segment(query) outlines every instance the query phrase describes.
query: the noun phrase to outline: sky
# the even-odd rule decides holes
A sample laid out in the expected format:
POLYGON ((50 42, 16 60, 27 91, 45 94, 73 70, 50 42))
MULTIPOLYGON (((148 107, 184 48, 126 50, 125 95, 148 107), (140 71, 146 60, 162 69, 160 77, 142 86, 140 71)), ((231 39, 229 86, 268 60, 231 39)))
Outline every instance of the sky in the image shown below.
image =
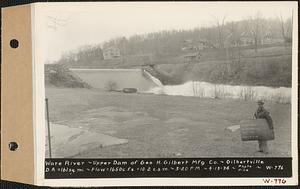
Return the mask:
POLYGON ((280 2, 275 2, 176 2, 142 2, 136 3, 122 2, 72 3, 40 3, 36 4, 35 13, 35 29, 37 45, 43 49, 43 61, 54 61, 59 59, 63 53, 76 49, 81 46, 99 44, 114 37, 129 36, 164 30, 179 29, 192 29, 198 27, 208 27, 213 26, 216 22, 216 18, 221 20, 225 15, 227 21, 236 21, 241 20, 253 15, 259 11, 265 18, 275 18, 281 15, 285 18, 291 17, 292 12, 297 13, 297 6, 296 2, 280 2))

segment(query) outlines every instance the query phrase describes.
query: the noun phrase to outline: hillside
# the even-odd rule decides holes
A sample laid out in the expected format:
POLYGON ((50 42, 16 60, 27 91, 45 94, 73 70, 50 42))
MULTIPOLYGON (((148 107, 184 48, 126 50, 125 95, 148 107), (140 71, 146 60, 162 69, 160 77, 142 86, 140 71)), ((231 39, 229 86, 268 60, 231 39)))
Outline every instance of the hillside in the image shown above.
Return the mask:
POLYGON ((54 64, 46 64, 44 70, 45 68, 45 85, 48 87, 54 87, 73 88, 90 88, 90 86, 86 83, 82 81, 79 77, 72 73, 69 69, 62 65, 54 64))
POLYGON ((183 74, 182 81, 184 82, 190 80, 204 81, 221 84, 248 85, 260 86, 260 85, 276 87, 282 86, 289 87, 291 86, 292 68, 292 51, 291 46, 287 47, 281 46, 274 46, 265 48, 259 49, 258 53, 255 53, 250 49, 241 50, 240 55, 235 51, 229 52, 229 58, 222 56, 222 52, 218 53, 204 54, 200 61, 195 63, 179 64, 175 66, 169 64, 167 65, 161 65, 157 66, 159 70, 163 70, 177 77, 183 74))
POLYGON ((280 86, 291 87, 292 51, 291 45, 285 46, 282 44, 264 46, 258 49, 258 52, 254 52, 253 48, 248 47, 221 49, 204 49, 201 53, 200 60, 189 62, 184 61, 184 55, 178 55, 166 54, 148 59, 141 55, 133 56, 126 56, 118 59, 81 62, 78 61, 62 63, 68 67, 77 68, 95 68, 99 69, 128 68, 140 68, 146 65, 154 64, 157 70, 163 74, 172 76, 166 82, 162 81, 165 84, 179 84, 191 80, 205 81, 214 83, 229 84, 260 85, 271 86, 276 87, 280 86))
POLYGON ((291 68, 292 60, 291 56, 292 52, 291 44, 292 38, 292 18, 288 18, 284 21, 279 19, 266 19, 262 17, 257 17, 254 19, 248 18, 244 20, 233 22, 225 22, 221 25, 214 24, 210 27, 203 27, 186 30, 168 30, 123 37, 113 38, 95 46, 85 46, 81 47, 76 50, 65 53, 57 63, 74 68, 111 68, 140 68, 149 65, 155 65, 156 72, 169 79, 161 83, 172 85, 179 84, 191 80, 198 80, 216 83, 229 84, 261 85, 278 87, 279 86, 291 86, 291 68), (107 49, 114 49, 118 52, 116 56, 107 49), (195 53, 199 55, 194 59, 195 53))

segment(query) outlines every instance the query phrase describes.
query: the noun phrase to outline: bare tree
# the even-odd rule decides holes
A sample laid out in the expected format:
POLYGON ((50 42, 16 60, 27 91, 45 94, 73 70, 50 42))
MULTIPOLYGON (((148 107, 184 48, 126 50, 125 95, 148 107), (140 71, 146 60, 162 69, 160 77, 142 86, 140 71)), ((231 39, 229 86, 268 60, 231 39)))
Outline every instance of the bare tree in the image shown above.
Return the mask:
POLYGON ((248 26, 247 30, 249 31, 251 36, 253 38, 254 44, 254 48, 256 54, 258 50, 258 48, 259 44, 260 46, 262 36, 263 24, 262 19, 263 21, 262 16, 260 12, 258 12, 253 16, 249 17, 248 22, 248 26))
POLYGON ((215 21, 218 32, 218 38, 219 46, 222 48, 224 48, 224 37, 225 33, 224 31, 225 21, 227 16, 225 14, 221 19, 215 16, 212 17, 216 20, 215 21))
POLYGON ((280 14, 279 21, 280 19, 281 30, 281 34, 284 41, 284 45, 286 48, 286 40, 287 42, 286 38, 287 39, 285 30, 285 26, 283 25, 285 25, 284 20, 282 16, 282 14, 280 14))
POLYGON ((241 65, 240 66, 241 53, 241 49, 240 44, 241 34, 239 30, 239 23, 237 22, 231 22, 227 24, 228 26, 229 35, 227 35, 226 40, 227 43, 226 48, 226 59, 227 65, 226 63, 227 69, 227 73, 230 74, 228 75, 233 74, 234 70, 238 69, 241 65), (233 46, 237 48, 228 48, 231 47, 232 47, 233 46))
POLYGON ((280 18, 281 30, 281 34, 284 40, 286 37, 285 32, 284 21, 282 16, 280 13, 280 18))
POLYGON ((292 13, 292 17, 288 19, 287 18, 285 23, 283 16, 282 18, 282 14, 280 14, 279 18, 281 29, 281 34, 284 41, 285 48, 287 43, 292 41, 292 32, 293 16, 293 11, 292 13))

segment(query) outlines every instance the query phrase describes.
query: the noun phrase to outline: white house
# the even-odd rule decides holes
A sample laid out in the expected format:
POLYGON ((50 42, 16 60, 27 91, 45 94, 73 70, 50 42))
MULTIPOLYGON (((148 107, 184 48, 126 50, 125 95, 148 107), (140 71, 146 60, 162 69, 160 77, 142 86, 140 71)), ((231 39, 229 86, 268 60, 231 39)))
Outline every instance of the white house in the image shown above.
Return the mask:
POLYGON ((115 58, 119 58, 121 57, 121 53, 119 48, 115 47, 106 47, 108 48, 104 48, 103 51, 103 56, 104 60, 115 59, 115 58))

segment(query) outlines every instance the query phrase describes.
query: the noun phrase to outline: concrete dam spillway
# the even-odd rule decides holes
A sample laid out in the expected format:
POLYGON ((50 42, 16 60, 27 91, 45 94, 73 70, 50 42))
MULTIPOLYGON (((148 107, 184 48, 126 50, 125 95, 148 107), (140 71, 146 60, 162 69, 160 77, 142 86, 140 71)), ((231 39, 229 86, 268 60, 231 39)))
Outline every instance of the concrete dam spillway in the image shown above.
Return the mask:
POLYGON ((135 88, 141 92, 147 91, 154 87, 158 87, 158 86, 162 85, 158 79, 154 77, 146 71, 142 69, 69 69, 74 73, 81 78, 84 82, 88 83, 91 87, 95 88, 106 89, 111 86, 108 85, 114 85, 116 90, 121 90, 125 88, 135 88))

